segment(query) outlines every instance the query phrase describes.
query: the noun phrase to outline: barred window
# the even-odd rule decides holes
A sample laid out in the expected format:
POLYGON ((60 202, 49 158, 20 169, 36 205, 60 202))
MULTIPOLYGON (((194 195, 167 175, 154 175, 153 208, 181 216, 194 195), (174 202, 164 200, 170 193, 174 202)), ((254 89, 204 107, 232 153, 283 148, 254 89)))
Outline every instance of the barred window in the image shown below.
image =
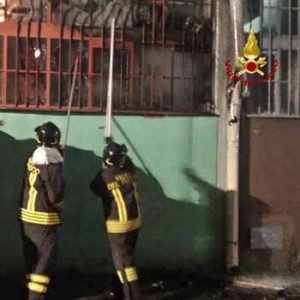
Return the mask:
POLYGON ((250 96, 245 103, 246 110, 248 114, 267 116, 281 116, 288 117, 299 116, 300 112, 300 108, 299 104, 300 98, 300 34, 299 30, 300 20, 300 9, 298 0, 256 0, 252 1, 244 1, 245 7, 245 21, 244 28, 246 37, 251 25, 256 33, 263 56, 267 57, 268 63, 265 72, 267 73, 271 71, 272 63, 275 59, 278 61, 278 67, 273 78, 262 85, 249 88, 250 96))
POLYGON ((159 0, 132 2, 100 2, 60 1, 50 3, 34 2, 35 11, 30 7, 21 7, 7 8, 6 17, 0 28, 1 82, 0 109, 54 110, 58 111, 67 109, 73 77, 77 75, 73 97, 73 109, 79 112, 105 112, 109 71, 110 41, 110 26, 112 17, 116 19, 114 49, 113 80, 113 108, 115 112, 138 114, 208 114, 213 113, 214 109, 211 95, 212 63, 212 32, 211 23, 213 16, 211 0, 192 1, 188 0, 171 1, 159 0), (80 59, 77 74, 73 74, 76 56, 80 59))

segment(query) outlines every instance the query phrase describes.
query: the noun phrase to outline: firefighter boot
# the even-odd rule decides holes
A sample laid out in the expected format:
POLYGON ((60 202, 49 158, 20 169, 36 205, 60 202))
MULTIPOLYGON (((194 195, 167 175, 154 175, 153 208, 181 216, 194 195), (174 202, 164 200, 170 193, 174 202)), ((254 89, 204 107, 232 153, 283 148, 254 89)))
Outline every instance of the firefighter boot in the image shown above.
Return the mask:
POLYGON ((45 295, 46 294, 37 293, 33 292, 29 292, 28 296, 28 300, 46 300, 45 295))
POLYGON ((127 286, 125 284, 124 287, 124 300, 142 300, 142 294, 141 296, 140 286, 138 280, 134 280, 136 281, 129 282, 127 286))
POLYGON ((111 296, 114 300, 118 300, 123 299, 123 292, 122 283, 120 281, 118 276, 114 276, 112 280, 111 287, 109 292, 110 298, 111 296))

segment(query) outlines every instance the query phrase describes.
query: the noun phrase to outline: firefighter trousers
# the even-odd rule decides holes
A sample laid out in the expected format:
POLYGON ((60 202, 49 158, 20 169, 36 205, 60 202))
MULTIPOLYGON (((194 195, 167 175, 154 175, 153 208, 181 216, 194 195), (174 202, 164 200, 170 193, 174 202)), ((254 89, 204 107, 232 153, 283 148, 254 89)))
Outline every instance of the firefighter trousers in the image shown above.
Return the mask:
POLYGON ((57 244, 56 226, 38 225, 22 222, 21 231, 22 229, 23 249, 25 260, 25 268, 28 293, 28 300, 44 300, 50 281, 50 275, 56 258, 57 244))
POLYGON ((138 236, 138 230, 137 230, 126 233, 108 233, 108 237, 110 244, 114 266, 117 273, 119 279, 122 284, 124 300, 140 300, 141 296, 139 284, 138 279, 137 271, 133 264, 134 258, 134 253, 137 240, 138 236))

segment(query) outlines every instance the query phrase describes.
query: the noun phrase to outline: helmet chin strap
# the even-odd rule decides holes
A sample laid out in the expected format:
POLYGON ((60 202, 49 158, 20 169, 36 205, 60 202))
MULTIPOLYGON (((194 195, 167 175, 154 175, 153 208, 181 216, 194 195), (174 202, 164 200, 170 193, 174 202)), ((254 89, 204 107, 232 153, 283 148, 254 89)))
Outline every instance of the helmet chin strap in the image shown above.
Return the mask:
POLYGON ((110 166, 113 166, 113 164, 110 160, 110 158, 107 158, 105 161, 106 164, 110 166))
POLYGON ((37 134, 36 137, 37 138, 35 138, 38 144, 41 144, 41 142, 37 134))

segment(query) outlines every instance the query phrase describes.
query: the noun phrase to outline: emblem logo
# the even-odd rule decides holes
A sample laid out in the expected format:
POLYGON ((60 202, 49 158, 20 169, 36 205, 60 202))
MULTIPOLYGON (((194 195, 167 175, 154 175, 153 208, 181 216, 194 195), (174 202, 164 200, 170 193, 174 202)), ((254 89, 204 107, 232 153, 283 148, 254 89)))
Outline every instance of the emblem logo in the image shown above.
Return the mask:
POLYGON ((242 68, 242 70, 238 72, 237 76, 240 76, 246 72, 250 74, 252 74, 257 73, 264 77, 264 73, 260 68, 266 66, 267 62, 265 57, 259 57, 260 53, 261 53, 259 48, 258 45, 254 30, 251 27, 248 37, 247 41, 243 49, 243 53, 244 57, 238 57, 236 63, 237 66, 242 68), (259 56, 258 60, 255 59, 259 56))

